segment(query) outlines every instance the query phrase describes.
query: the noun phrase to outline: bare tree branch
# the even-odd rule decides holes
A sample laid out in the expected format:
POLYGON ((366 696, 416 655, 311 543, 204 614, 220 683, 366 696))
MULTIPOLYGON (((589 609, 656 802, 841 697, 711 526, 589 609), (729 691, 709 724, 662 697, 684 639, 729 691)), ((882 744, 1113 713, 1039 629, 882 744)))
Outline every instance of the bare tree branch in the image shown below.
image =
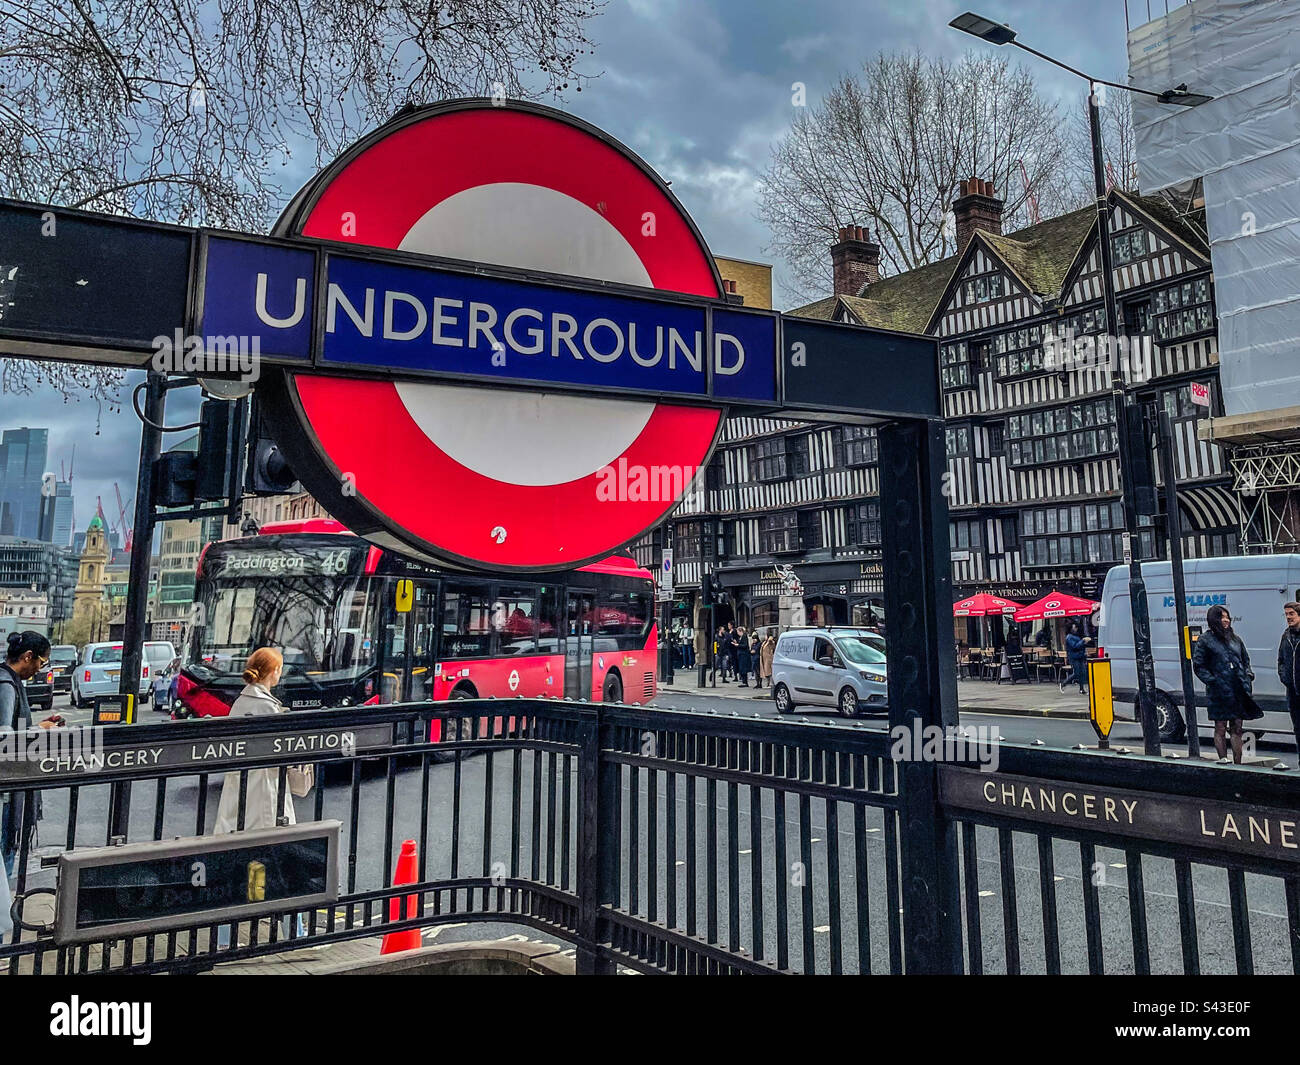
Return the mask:
POLYGON ((1009 229, 1029 223, 1028 200, 1036 195, 1046 217, 1066 200, 1067 150, 1056 107, 1039 94, 1028 71, 994 55, 970 53, 953 63, 915 54, 879 54, 858 75, 844 75, 817 104, 801 112, 774 150, 760 191, 760 214, 774 235, 768 249, 790 264, 795 293, 806 298, 825 293, 832 283, 828 247, 841 225, 862 225, 878 234, 883 274, 900 273, 942 259, 955 251, 955 231, 946 219, 961 179, 975 177, 992 181, 1006 202, 1005 223, 1009 229))
MULTIPOLYGON (((265 231, 286 199, 279 172, 298 154, 318 166, 407 104, 469 94, 536 99, 580 90, 593 75, 581 69, 595 49, 586 29, 606 0, 8 0, 0 0, 0 195, 188 224, 265 231)), ((42 384, 115 402, 121 372, 3 359, 0 389, 25 391, 42 384)))

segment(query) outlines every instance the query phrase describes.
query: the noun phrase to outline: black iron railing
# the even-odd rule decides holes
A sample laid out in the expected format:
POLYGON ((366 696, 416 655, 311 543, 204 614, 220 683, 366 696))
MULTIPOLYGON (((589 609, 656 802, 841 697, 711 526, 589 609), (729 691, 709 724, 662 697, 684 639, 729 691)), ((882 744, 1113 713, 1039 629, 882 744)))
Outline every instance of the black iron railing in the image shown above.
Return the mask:
MULTIPOLYGON (((1111 833, 1102 826, 1048 824, 1001 810, 949 809, 938 802, 939 767, 891 760, 892 739, 881 729, 543 700, 489 700, 110 728, 104 750, 144 750, 180 738, 222 752, 237 738, 316 734, 328 729, 392 726, 389 740, 321 758, 315 790, 295 803, 296 820, 335 818, 343 824, 339 900, 331 906, 218 928, 204 921, 170 931, 59 948, 45 930, 19 927, 0 953, 10 972, 181 971, 318 944, 451 923, 488 922, 528 927, 574 944, 580 971, 607 972, 620 965, 652 973, 897 973, 931 966, 983 972, 1300 971, 1300 862, 1111 833), (920 835, 938 840, 939 878, 951 892, 932 886, 934 860, 904 838, 903 809, 938 811, 920 835), (418 842, 417 884, 391 885, 396 856, 404 839, 418 842), (443 739, 428 743, 435 720, 443 739)), ((202 766, 136 764, 112 776, 59 771, 17 790, 29 815, 38 794, 44 799, 37 854, 19 853, 12 887, 31 926, 54 874, 39 861, 63 850, 211 832, 221 787, 247 788, 250 770, 278 769, 283 797, 288 766, 305 760, 289 750, 260 758, 216 757, 202 766)), ((998 771, 1099 789, 1122 788, 1195 801, 1227 800, 1273 811, 1300 811, 1300 782, 1287 774, 1002 746, 998 771)))

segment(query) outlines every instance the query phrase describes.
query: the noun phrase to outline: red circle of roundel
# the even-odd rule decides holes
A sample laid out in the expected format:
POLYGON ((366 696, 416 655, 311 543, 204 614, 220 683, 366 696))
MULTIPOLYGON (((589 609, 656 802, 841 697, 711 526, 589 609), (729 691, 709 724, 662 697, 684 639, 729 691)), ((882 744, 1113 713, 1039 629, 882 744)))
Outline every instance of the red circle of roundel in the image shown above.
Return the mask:
MULTIPOLYGON (((397 249, 418 222, 436 206, 459 193, 501 183, 536 186, 567 197, 598 213, 628 244, 653 287, 711 297, 720 295, 716 272, 706 247, 676 202, 630 153, 558 113, 536 108, 495 108, 484 104, 437 112, 396 129, 353 155, 328 182, 295 230, 304 236, 397 249)), ((445 451, 418 426, 393 383, 291 374, 286 376, 321 454, 335 470, 351 473, 356 492, 397 537, 457 559, 499 568, 572 566, 604 555, 658 523, 677 501, 653 490, 629 500, 626 479, 615 484, 618 500, 609 502, 610 474, 600 470, 558 484, 515 483, 474 470, 445 451)), ((619 458, 630 471, 638 467, 690 471, 703 464, 721 428, 722 410, 659 403, 619 458)), ((581 432, 581 426, 564 425, 557 432, 581 432)))

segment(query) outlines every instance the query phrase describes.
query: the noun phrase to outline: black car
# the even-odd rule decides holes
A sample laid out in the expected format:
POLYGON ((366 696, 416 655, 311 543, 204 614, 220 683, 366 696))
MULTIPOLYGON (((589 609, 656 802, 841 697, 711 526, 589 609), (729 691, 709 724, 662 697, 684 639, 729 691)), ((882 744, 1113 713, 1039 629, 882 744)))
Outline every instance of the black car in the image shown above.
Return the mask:
POLYGON ((29 704, 33 710, 41 709, 49 713, 53 708, 55 669, 51 663, 24 683, 27 699, 29 704))
POLYGON ((78 659, 77 648, 72 645, 56 645, 51 647, 50 656, 50 666, 54 669, 53 691, 55 695, 70 694, 72 677, 78 659))

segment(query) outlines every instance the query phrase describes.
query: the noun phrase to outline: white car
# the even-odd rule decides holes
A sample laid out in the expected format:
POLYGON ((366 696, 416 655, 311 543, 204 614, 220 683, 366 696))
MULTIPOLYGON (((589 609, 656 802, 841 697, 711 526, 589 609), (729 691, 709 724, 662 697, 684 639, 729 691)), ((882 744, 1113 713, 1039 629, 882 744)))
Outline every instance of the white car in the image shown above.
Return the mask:
MULTIPOLYGON (((89 707, 96 696, 117 694, 120 689, 120 674, 122 665, 123 645, 118 643, 91 643, 84 646, 80 659, 72 672, 71 699, 73 706, 79 709, 89 707)), ((142 666, 139 689, 139 702, 147 701, 152 672, 147 657, 142 666)))
POLYGON ((883 638, 864 629, 842 627, 793 629, 780 634, 773 661, 773 698, 779 713, 788 714, 799 705, 834 707, 844 716, 852 717, 862 712, 887 712, 887 674, 883 638))

